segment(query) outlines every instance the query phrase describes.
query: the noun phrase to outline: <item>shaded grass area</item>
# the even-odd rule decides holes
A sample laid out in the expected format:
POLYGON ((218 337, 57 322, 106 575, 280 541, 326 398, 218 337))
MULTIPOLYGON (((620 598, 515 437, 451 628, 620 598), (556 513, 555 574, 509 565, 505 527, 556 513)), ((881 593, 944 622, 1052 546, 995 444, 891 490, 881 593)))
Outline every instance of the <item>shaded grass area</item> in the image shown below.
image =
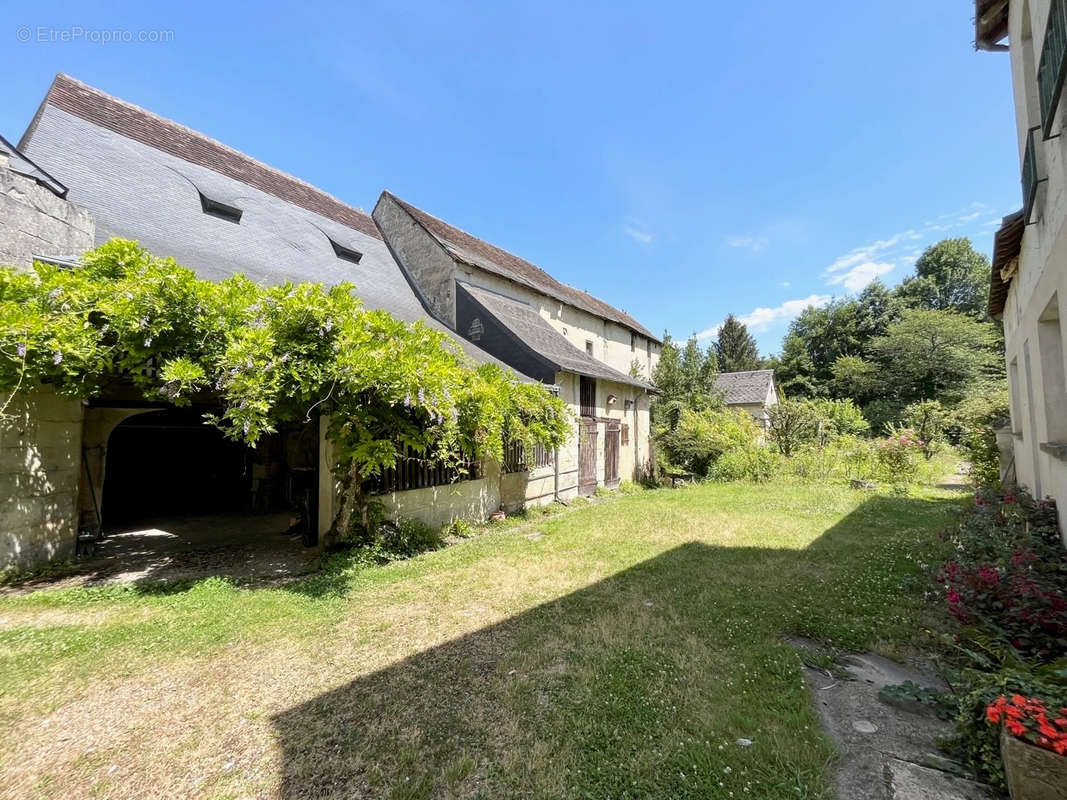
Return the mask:
POLYGON ((949 491, 924 490, 909 498, 854 491, 837 486, 726 484, 647 492, 489 532, 440 551, 382 567, 334 558, 325 572, 284 587, 247 589, 216 578, 190 585, 49 590, 0 600, 0 792, 7 796, 100 796, 461 797, 828 797, 830 748, 822 736, 800 672, 800 658, 781 638, 789 633, 813 636, 841 648, 897 648, 916 635, 924 565, 957 502, 949 491), (55 743, 56 724, 64 725, 75 745, 55 743), (98 731, 101 716, 115 728, 98 731))

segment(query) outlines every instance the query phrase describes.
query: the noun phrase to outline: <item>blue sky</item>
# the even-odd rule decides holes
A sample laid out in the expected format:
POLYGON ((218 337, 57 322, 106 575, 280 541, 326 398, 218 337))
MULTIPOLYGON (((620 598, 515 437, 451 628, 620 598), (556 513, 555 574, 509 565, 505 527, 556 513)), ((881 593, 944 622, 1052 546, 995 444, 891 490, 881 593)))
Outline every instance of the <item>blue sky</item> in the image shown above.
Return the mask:
POLYGON ((0 34, 5 76, 0 133, 17 140, 58 70, 204 132, 369 211, 383 187, 629 311, 655 332, 710 334, 729 312, 747 319, 764 352, 776 352, 789 321, 806 303, 854 292, 875 274, 898 283, 924 247, 947 235, 968 235, 988 254, 998 219, 1021 206, 1007 57, 973 51, 973 3, 966 0, 832 0, 818 5, 767 0, 679 3, 427 2, 260 5, 253 14, 238 4, 40 3, 7 13, 0 34), (76 30, 170 31, 168 43, 40 41, 76 30))

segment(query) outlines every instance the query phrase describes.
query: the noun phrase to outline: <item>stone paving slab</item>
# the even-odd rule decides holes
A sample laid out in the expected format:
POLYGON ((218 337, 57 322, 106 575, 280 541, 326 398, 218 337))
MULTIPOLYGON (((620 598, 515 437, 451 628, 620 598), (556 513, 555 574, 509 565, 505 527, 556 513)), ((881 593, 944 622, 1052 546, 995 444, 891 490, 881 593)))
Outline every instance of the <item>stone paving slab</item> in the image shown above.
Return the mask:
POLYGON ((995 796, 987 786, 939 771, 896 759, 888 759, 886 766, 886 773, 893 800, 992 800, 995 796))

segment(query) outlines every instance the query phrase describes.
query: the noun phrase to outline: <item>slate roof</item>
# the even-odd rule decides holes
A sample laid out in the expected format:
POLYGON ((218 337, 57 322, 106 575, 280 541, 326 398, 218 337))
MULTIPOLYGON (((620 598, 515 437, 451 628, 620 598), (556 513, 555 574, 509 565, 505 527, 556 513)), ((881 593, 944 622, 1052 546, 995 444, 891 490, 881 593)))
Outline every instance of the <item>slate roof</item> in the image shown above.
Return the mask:
POLYGON ((650 389, 649 383, 616 370, 572 344, 558 332, 531 306, 523 302, 461 281, 458 285, 468 293, 474 300, 532 350, 553 365, 557 371, 567 371, 587 376, 650 389))
POLYGON ((56 77, 22 140, 31 139, 45 107, 51 106, 192 164, 204 167, 375 238, 382 236, 369 215, 301 180, 256 160, 205 135, 89 86, 61 72, 56 77))
POLYGON ((774 384, 774 370, 756 370, 728 373, 722 373, 717 376, 715 383, 715 388, 724 393, 724 402, 728 405, 764 404, 771 388, 774 384))
POLYGON ((457 260, 488 271, 597 316, 616 323, 658 343, 659 339, 628 314, 581 290, 558 281, 541 268, 511 253, 482 240, 404 201, 389 192, 382 192, 401 206, 457 260))
POLYGON ((61 75, 56 80, 23 139, 22 150, 69 188, 69 199, 90 210, 96 218, 97 244, 116 236, 133 239, 155 254, 171 256, 206 279, 219 280, 238 272, 263 285, 308 281, 332 284, 351 281, 367 308, 385 310, 409 323, 420 319, 437 330, 448 332, 470 356, 481 362, 502 363, 429 316, 385 244, 371 217, 292 178, 198 134, 61 75), (238 224, 204 213, 200 195, 243 210, 238 224), (339 258, 330 240, 362 255, 358 264, 339 258))

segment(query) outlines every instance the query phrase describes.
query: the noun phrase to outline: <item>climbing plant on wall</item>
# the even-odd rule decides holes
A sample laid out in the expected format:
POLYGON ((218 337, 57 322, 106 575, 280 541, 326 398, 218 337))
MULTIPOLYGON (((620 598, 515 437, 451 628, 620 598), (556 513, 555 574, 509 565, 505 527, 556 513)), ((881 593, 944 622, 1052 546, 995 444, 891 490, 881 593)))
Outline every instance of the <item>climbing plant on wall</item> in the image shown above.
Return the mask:
POLYGON ((353 285, 288 284, 263 288, 239 274, 220 282, 205 281, 170 259, 153 256, 134 242, 115 239, 85 254, 81 266, 69 269, 38 262, 30 272, 0 267, 0 405, 16 393, 49 384, 59 394, 89 399, 118 383, 132 384, 148 399, 183 405, 209 397, 222 411, 205 419, 231 438, 252 445, 282 422, 329 414, 328 437, 335 446, 335 468, 344 496, 334 526, 343 535, 366 506, 361 484, 396 463, 405 447, 457 466, 470 457, 501 459, 504 445, 515 441, 554 449, 564 442, 570 429, 567 407, 543 386, 521 383, 498 366, 472 366, 450 338, 420 322, 407 324, 382 311, 364 309, 353 285))

